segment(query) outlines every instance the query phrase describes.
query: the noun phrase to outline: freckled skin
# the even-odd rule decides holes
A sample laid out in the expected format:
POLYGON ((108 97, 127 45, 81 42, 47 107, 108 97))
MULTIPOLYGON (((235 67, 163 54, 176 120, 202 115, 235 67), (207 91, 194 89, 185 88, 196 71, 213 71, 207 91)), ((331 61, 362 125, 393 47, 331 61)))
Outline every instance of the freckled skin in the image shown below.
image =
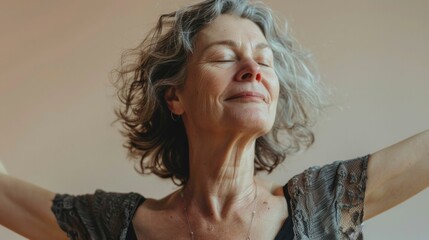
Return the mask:
MULTIPOLYGON (((192 218, 190 225, 194 228, 208 229, 203 239, 241 239, 244 233, 248 232, 251 215, 246 214, 254 208, 258 215, 270 220, 261 222, 251 227, 258 236, 254 239, 273 239, 287 217, 287 208, 281 188, 254 178, 254 164, 256 139, 270 131, 274 123, 279 93, 279 81, 273 68, 274 62, 273 53, 259 27, 249 20, 230 15, 221 15, 204 28, 196 35, 193 53, 187 60, 187 75, 183 88, 169 88, 165 97, 169 108, 175 115, 181 115, 188 139, 189 153, 189 168, 190 176, 186 185, 182 190, 188 204, 187 212, 192 218), (271 207, 279 211, 270 211, 271 207)), ((178 191, 167 196, 164 200, 152 201, 156 208, 174 212, 182 217, 181 224, 170 232, 156 231, 166 219, 161 217, 141 225, 154 227, 152 228, 145 227, 143 237, 161 233, 165 234, 165 239, 177 238, 179 231, 184 237, 189 235, 188 229, 181 225, 187 221, 183 214, 183 202, 178 191)), ((149 207, 141 211, 141 216, 152 214, 149 207)))
POLYGON ((190 134, 194 132, 200 133, 205 131, 231 134, 235 131, 247 132, 261 136, 270 130, 274 122, 279 89, 278 80, 273 68, 273 55, 271 49, 267 48, 259 49, 255 47, 259 44, 266 44, 267 42, 261 31, 254 23, 249 20, 227 15, 222 15, 197 35, 194 54, 190 57, 187 71, 188 75, 183 90, 176 92, 181 104, 181 110, 176 113, 181 114, 187 130, 190 134), (226 101, 227 97, 234 93, 249 90, 255 91, 266 96, 265 101, 256 101, 259 99, 241 98, 226 101), (249 76, 255 74, 255 68, 259 73, 260 79, 256 80, 251 77, 245 80, 237 78, 238 74, 248 71, 249 76), (210 44, 222 40, 231 40, 236 45, 217 45, 207 48, 210 44))

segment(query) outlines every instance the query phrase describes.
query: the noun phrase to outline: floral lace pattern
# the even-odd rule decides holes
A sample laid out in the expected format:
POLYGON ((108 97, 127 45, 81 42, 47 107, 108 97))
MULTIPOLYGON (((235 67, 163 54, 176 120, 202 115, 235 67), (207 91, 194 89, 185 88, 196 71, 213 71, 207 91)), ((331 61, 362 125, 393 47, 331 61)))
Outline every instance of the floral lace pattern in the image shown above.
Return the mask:
POLYGON ((369 156, 346 161, 338 161, 322 167, 312 167, 291 179, 288 184, 288 190, 291 197, 292 218, 294 227, 295 240, 323 239, 336 240, 359 240, 363 239, 362 230, 363 208, 367 176, 367 168, 369 156))
POLYGON ((56 217, 59 225, 67 234, 70 240, 88 240, 90 239, 97 240, 101 239, 106 240, 125 240, 126 238, 128 227, 132 219, 135 210, 144 199, 141 195, 134 193, 120 194, 122 193, 108 193, 98 189, 94 194, 90 194, 77 196, 73 196, 65 194, 57 194, 54 199, 51 209, 56 217))
MULTIPOLYGON (((287 186, 290 197, 291 216, 295 236, 294 240, 359 240, 363 239, 362 234, 363 205, 366 185, 368 156, 347 161, 340 161, 321 167, 312 167, 294 177, 288 182, 287 186)), ((137 208, 146 198, 136 193, 110 193, 98 190, 93 194, 74 196, 63 194, 57 194, 53 201, 52 210, 60 227, 65 231, 71 240, 115 240, 126 240, 129 225, 137 208)))

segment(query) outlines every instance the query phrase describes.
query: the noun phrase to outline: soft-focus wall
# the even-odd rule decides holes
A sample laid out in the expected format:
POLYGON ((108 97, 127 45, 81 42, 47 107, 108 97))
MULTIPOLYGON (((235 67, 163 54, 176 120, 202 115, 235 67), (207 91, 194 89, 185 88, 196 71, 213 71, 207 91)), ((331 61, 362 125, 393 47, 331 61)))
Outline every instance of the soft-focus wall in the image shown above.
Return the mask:
MULTIPOLYGON (((137 45, 149 28, 155 24, 158 15, 189 2, 173 0, 111 1, 22 1, 2 0, 0 10, 0 157, 10 174, 55 191, 75 194, 93 192, 98 187, 109 191, 135 191, 149 197, 160 197, 176 188, 171 183, 151 177, 141 177, 133 169, 133 164, 127 161, 125 151, 121 146, 123 140, 117 130, 119 126, 111 126, 114 116, 112 109, 115 103, 108 73, 119 63, 120 54, 123 50, 137 45)), ((429 127, 428 101, 429 97, 429 29, 429 2, 421 0, 342 1, 338 0, 312 1, 273 0, 265 2, 288 19, 292 32, 303 45, 314 53, 323 81, 332 89, 335 106, 328 109, 316 127, 316 143, 310 150, 289 160, 269 178, 283 185, 291 176, 313 165, 321 165, 336 160, 352 158, 373 152, 429 127)), ((407 202, 365 223, 366 239, 378 240, 427 239, 429 232, 427 225, 429 194, 426 190, 407 202)), ((0 226, 0 239, 24 239, 0 226)))

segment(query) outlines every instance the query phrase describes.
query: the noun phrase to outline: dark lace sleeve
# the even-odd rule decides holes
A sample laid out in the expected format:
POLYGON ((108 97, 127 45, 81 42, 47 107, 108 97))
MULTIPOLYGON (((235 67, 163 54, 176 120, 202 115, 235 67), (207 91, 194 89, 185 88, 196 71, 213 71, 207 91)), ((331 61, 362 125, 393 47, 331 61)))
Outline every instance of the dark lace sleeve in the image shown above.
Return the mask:
POLYGON ((75 240, 112 240, 125 239, 128 227, 137 208, 145 198, 136 193, 129 193, 125 194, 119 193, 108 193, 98 189, 94 194, 81 195, 77 196, 73 196, 65 194, 57 194, 53 201, 52 210, 60 227, 65 231, 70 239, 75 240))
POLYGON ((369 156, 346 161, 338 161, 322 167, 313 167, 294 177, 288 183, 288 190, 291 197, 292 218, 294 227, 295 236, 295 240, 319 239, 340 240, 351 239, 355 240, 363 239, 362 230, 363 208, 367 175, 367 168, 369 156))

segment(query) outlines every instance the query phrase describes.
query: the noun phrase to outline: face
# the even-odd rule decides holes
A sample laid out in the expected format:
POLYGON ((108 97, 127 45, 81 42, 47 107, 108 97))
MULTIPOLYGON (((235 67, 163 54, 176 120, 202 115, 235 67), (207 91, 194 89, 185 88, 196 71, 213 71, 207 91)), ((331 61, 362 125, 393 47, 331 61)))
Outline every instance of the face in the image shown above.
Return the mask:
POLYGON ((183 88, 176 90, 177 101, 173 105, 173 112, 181 115, 187 130, 215 132, 229 132, 233 131, 252 134, 260 136, 268 132, 271 128, 274 122, 279 89, 278 79, 273 68, 273 54, 263 34, 257 25, 249 20, 230 15, 221 15, 197 34, 194 51, 188 60, 187 69, 187 77, 183 88))

